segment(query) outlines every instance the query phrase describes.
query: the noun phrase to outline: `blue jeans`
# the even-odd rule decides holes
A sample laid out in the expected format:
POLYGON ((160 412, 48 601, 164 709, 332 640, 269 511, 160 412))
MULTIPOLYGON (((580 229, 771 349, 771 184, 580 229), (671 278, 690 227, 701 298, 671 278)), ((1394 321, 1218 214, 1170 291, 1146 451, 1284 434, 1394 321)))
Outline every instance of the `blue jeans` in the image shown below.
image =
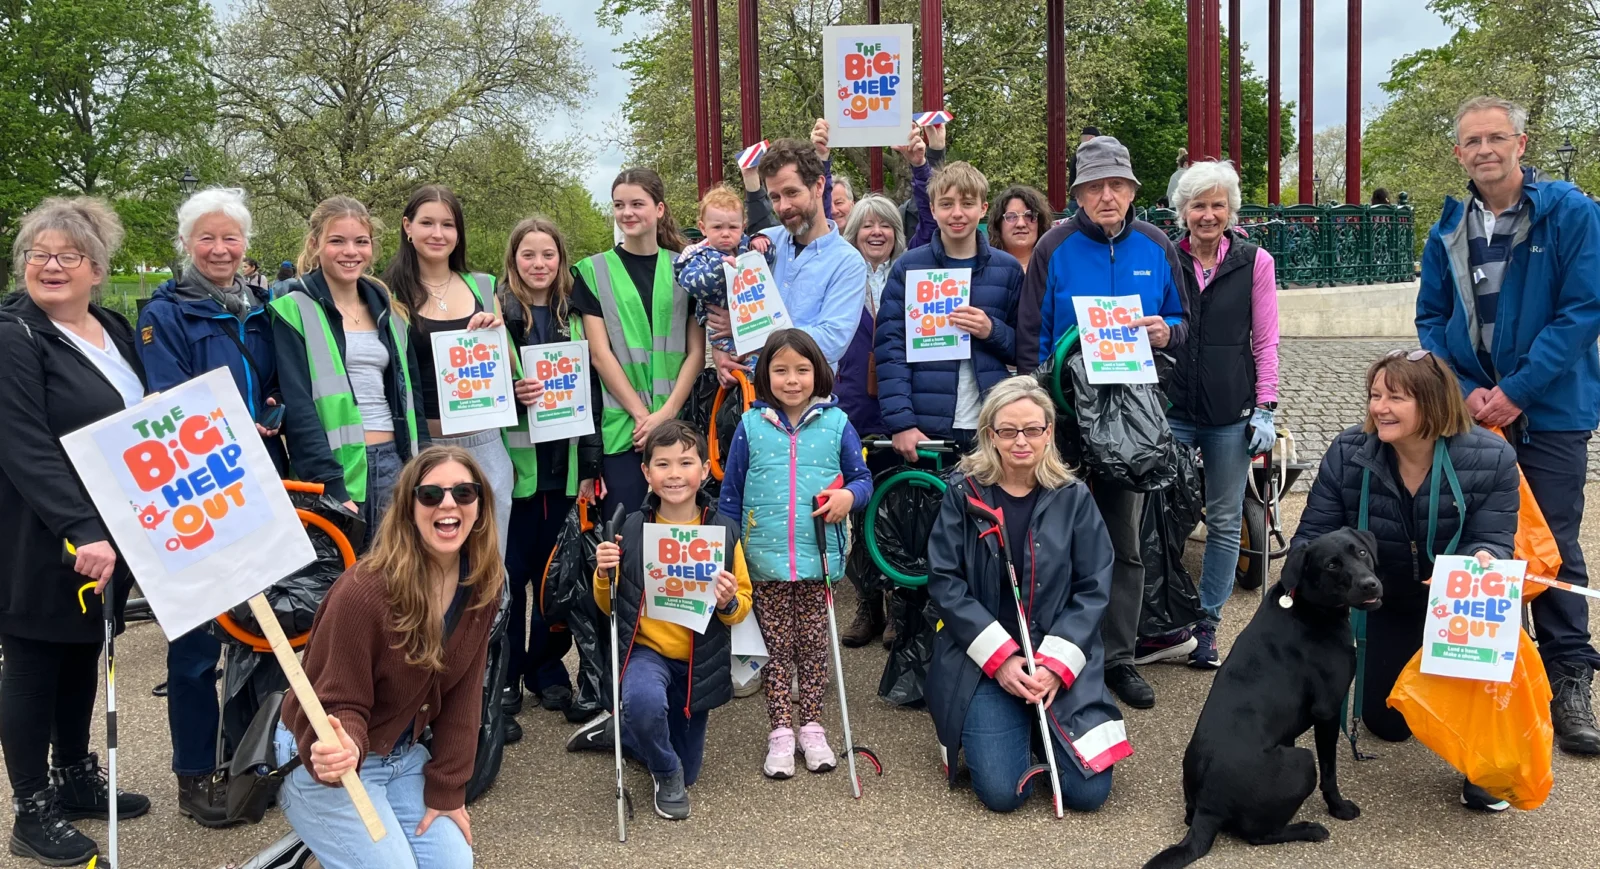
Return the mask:
MULTIPOLYGON (((1005 691, 994 679, 985 677, 981 680, 968 708, 962 731, 962 745, 975 793, 983 804, 992 811, 1011 812, 1020 807, 1030 795, 1037 778, 1019 796, 1016 786, 1023 773, 1032 765, 1040 739, 1037 714, 1030 705, 1005 691)), ((1072 811, 1089 812, 1097 809, 1108 799, 1112 786, 1111 768, 1086 778, 1080 765, 1052 738, 1062 791, 1063 805, 1072 811)))
POLYGON ((366 446, 367 472, 367 500, 358 505, 358 510, 367 525, 367 538, 357 551, 363 552, 370 547, 393 498, 393 488, 397 482, 404 464, 393 441, 366 446))
POLYGON ((1223 426, 1198 426, 1187 420, 1169 419, 1170 429, 1180 442, 1199 449, 1204 467, 1206 541, 1200 585, 1201 605, 1213 623, 1219 623, 1222 608, 1233 590, 1240 545, 1244 494, 1246 490, 1251 460, 1248 450, 1248 418, 1223 426))
POLYGON ((168 709, 169 728, 173 749, 172 770, 179 776, 208 776, 215 770, 219 716, 216 672, 221 651, 220 643, 203 626, 169 642, 167 653, 168 709))
POLYGON ((627 663, 622 689, 623 744, 626 752, 646 766, 656 778, 665 777, 682 768, 685 785, 694 785, 703 762, 707 717, 705 710, 686 717, 681 713, 687 702, 689 671, 687 662, 668 659, 648 647, 636 644, 627 663))
MULTIPOLYGON (((1557 578, 1577 586, 1589 586, 1584 558, 1578 537, 1583 514, 1589 431, 1530 431, 1513 441, 1521 470, 1550 527, 1563 562, 1557 578)), ((1542 594, 1530 604, 1541 657, 1546 663, 1581 662, 1600 668, 1600 658, 1590 641, 1587 598, 1574 593, 1542 594)))
MULTIPOLYGON (((286 778, 278 799, 292 828, 310 848, 325 869, 472 869, 473 851, 453 819, 437 818, 422 837, 414 834, 425 813, 423 768, 432 758, 425 746, 412 743, 383 756, 368 753, 360 768, 361 779, 388 833, 380 842, 372 842, 347 793, 342 788, 328 787, 314 780, 307 766, 299 766, 286 778)), ((280 724, 274 740, 280 764, 297 754, 294 736, 280 724)))

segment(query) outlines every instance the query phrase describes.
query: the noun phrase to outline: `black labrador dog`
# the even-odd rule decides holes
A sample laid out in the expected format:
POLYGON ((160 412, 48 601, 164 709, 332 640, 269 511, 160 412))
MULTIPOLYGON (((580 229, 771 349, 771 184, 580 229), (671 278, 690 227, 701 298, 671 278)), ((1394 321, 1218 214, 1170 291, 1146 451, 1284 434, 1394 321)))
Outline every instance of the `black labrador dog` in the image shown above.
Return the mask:
POLYGON ((1178 869, 1207 855, 1220 831, 1232 832, 1254 845, 1326 840, 1330 833, 1320 822, 1290 823, 1319 782, 1331 816, 1345 821, 1358 817, 1359 807, 1339 794, 1336 776, 1340 710, 1354 677, 1355 657, 1349 609, 1375 610, 1381 603, 1382 586, 1375 572, 1375 538, 1368 532, 1344 528, 1290 549, 1279 580, 1239 637, 1216 677, 1183 759, 1186 838, 1150 859, 1143 869, 1178 869), (1295 745, 1297 738, 1314 727, 1316 754, 1295 745))

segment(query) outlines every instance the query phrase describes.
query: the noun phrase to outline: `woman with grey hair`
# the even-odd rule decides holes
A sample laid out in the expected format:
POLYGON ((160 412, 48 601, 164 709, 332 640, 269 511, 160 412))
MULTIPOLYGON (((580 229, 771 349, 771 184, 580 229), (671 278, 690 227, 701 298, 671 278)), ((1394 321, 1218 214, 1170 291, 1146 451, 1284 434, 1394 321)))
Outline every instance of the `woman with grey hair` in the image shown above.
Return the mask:
MULTIPOLYGON (((98 684, 98 662, 104 631, 98 606, 80 611, 78 588, 87 581, 100 592, 115 573, 113 609, 119 633, 131 582, 106 529, 59 442, 59 438, 140 402, 146 391, 133 331, 123 316, 92 303, 93 292, 105 283, 111 258, 124 238, 121 223, 103 199, 48 199, 21 219, 11 255, 23 290, 8 297, 0 311, 0 413, 7 423, 6 448, 0 451, 0 640, 6 659, 0 678, 0 734, 16 815, 10 841, 10 852, 49 865, 78 865, 98 853, 96 843, 69 823, 73 819, 109 817, 111 793, 88 743, 98 684), (76 547, 75 560, 63 563, 63 541, 76 547)), ((117 794, 117 813, 122 820, 146 814, 151 802, 141 795, 117 794)))
POLYGON ((1171 404, 1168 415, 1173 434, 1182 442, 1199 449, 1204 464, 1207 536, 1200 586, 1201 603, 1207 617, 1194 629, 1197 646, 1190 656, 1190 666, 1207 670, 1221 666, 1215 639, 1222 606, 1231 593, 1240 544, 1243 498, 1252 457, 1270 451, 1275 441, 1274 414, 1277 406, 1278 332, 1275 267, 1272 255, 1234 231, 1241 200, 1239 176, 1229 162, 1194 162, 1178 180, 1174 207, 1187 234, 1178 246, 1190 316, 1189 340, 1172 351, 1178 358, 1166 391, 1171 404))
MULTIPOLYGON (((212 187, 194 194, 178 208, 176 246, 186 262, 180 274, 157 289, 139 317, 139 351, 151 391, 165 391, 216 368, 226 367, 257 424, 258 433, 281 474, 286 470, 285 452, 277 431, 278 388, 272 326, 263 301, 239 274, 253 222, 241 189, 212 187)), ((214 673, 221 650, 219 642, 203 627, 171 641, 167 653, 167 708, 173 751, 172 769, 177 777, 178 811, 206 827, 226 826, 226 780, 216 769, 216 744, 219 714, 214 673)))
MULTIPOLYGON (((856 203, 843 230, 843 237, 863 255, 869 272, 859 328, 840 363, 835 395, 859 434, 888 434, 878 405, 873 342, 877 312, 892 265, 906 251, 906 236, 899 207, 887 197, 871 193, 856 203)), ((887 584, 870 564, 870 559, 862 558, 859 563, 868 565, 865 577, 859 573, 851 575, 858 592, 858 613, 841 635, 843 645, 854 648, 867 645, 884 632, 887 621, 884 594, 887 584)), ((875 473, 899 461, 890 451, 873 451, 867 457, 869 468, 875 473)), ((860 522, 852 526, 852 546, 865 546, 860 522)))

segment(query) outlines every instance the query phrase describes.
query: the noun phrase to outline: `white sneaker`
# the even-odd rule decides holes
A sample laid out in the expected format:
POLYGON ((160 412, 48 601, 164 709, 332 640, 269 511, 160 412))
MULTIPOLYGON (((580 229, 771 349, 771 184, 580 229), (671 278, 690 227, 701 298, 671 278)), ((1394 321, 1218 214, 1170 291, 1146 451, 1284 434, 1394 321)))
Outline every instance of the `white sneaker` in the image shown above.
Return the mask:
POLYGON ((769 750, 763 766, 763 774, 768 778, 780 780, 792 778, 795 770, 795 735, 792 728, 776 728, 769 733, 769 750))
POLYGON ((823 726, 817 722, 809 722, 799 730, 799 742, 804 755, 807 769, 814 773, 824 773, 834 770, 837 766, 837 760, 829 745, 823 726))

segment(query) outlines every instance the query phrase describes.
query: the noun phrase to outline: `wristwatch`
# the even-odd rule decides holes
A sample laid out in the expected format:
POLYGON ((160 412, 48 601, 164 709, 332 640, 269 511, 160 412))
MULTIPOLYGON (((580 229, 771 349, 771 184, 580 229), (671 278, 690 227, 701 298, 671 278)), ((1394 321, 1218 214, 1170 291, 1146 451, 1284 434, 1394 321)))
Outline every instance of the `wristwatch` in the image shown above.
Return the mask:
POLYGON ((1267 410, 1267 411, 1275 413, 1278 407, 1278 402, 1274 401, 1269 402, 1264 402, 1257 404, 1258 408, 1267 410))
POLYGON ((730 600, 726 606, 718 608, 718 612, 727 615, 731 615, 738 610, 738 598, 736 596, 730 600))

